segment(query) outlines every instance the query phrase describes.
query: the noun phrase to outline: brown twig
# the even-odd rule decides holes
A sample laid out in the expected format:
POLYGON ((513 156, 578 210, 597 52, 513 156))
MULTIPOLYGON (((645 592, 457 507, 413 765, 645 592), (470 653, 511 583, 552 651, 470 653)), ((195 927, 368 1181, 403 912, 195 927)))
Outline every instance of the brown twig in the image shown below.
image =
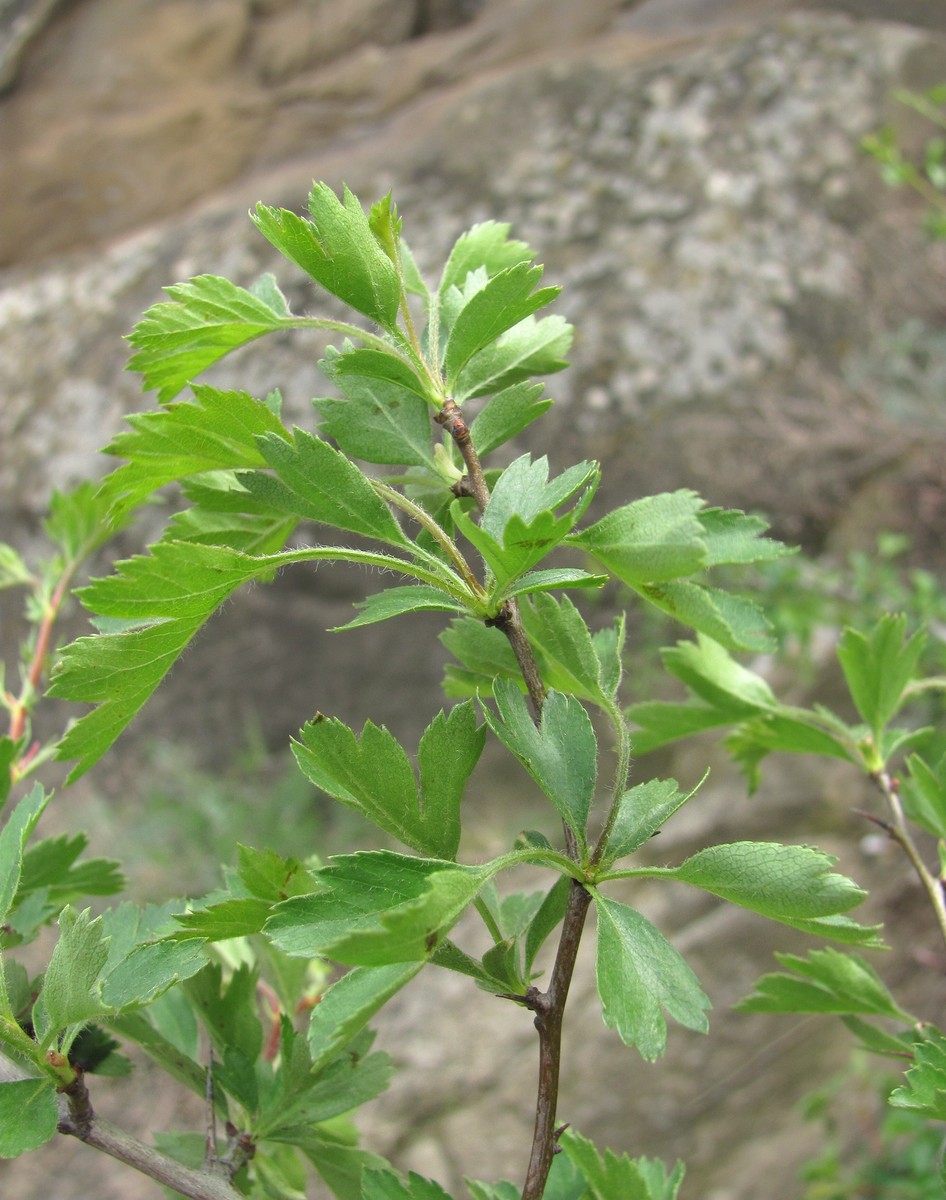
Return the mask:
POLYGON ((561 936, 548 990, 543 994, 532 988, 526 999, 527 1004, 535 1013, 534 1023, 539 1035, 539 1076, 534 1134, 530 1158, 521 1200, 542 1200, 560 1132, 556 1127, 556 1115, 561 1059, 561 1038, 565 1007, 591 896, 582 885, 572 880, 561 936))
POLYGON ((62 1091, 58 1128, 60 1133, 74 1137, 193 1200, 240 1200, 240 1195, 231 1185, 228 1179, 210 1170, 193 1170, 141 1141, 94 1113, 84 1078, 80 1073, 74 1082, 62 1091))

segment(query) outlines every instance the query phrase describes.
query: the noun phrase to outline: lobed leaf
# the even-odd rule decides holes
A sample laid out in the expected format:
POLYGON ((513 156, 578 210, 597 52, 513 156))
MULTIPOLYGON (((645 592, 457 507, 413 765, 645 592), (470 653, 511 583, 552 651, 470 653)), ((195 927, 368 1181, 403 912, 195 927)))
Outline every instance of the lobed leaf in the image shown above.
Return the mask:
POLYGON ((278 209, 259 204, 250 216, 263 235, 283 254, 334 295, 387 330, 395 330, 401 296, 400 282, 394 263, 378 241, 357 198, 345 186, 341 201, 327 184, 314 183, 309 198, 310 220, 284 209, 278 209))
POLYGON ((355 967, 340 978, 326 990, 313 1010, 307 1035, 313 1070, 334 1058, 367 1024, 376 1013, 422 969, 420 962, 377 967, 355 967))
POLYGON ((561 289, 552 286, 535 290, 543 272, 541 267, 521 262, 502 270, 490 278, 484 286, 473 294, 458 314, 451 328, 444 351, 444 370, 446 385, 451 394, 455 392, 459 374, 473 356, 495 341, 504 332, 519 323, 555 298, 561 289))
POLYGON ((585 1183, 585 1189, 578 1193, 574 1200, 653 1200, 676 1200, 684 1175, 684 1165, 678 1162, 668 1176, 664 1163, 644 1158, 630 1159, 626 1154, 618 1155, 607 1148, 602 1152, 573 1128, 569 1127, 558 1140, 564 1154, 580 1171, 585 1183))
MULTIPOLYGON (((553 315, 538 319, 530 315, 473 355, 456 377, 453 394, 459 404, 478 396, 502 392, 535 377, 559 372, 568 365, 566 357, 573 338, 573 327, 561 316, 553 315)), ((554 293, 556 289, 543 289, 554 293)))
POLYGON ((413 858, 379 850, 338 857, 318 875, 324 890, 313 896, 293 898, 278 906, 264 933, 287 954, 311 957, 322 954, 349 965, 373 966, 426 961, 489 877, 487 868, 464 867, 438 860, 413 858))
POLYGON ((543 384, 522 381, 503 388, 487 402, 471 423, 470 432, 474 447, 481 459, 520 433, 552 406, 551 398, 542 398, 543 384))
POLYGON ((28 1151, 36 1149, 51 1140, 57 1131, 58 1111, 55 1085, 46 1079, 25 1079, 0 1082, 0 1158, 15 1158, 28 1151))
POLYGON ((711 1005, 688 964, 655 927, 638 912, 626 905, 607 899, 596 892, 593 897, 597 916, 596 978, 605 1024, 615 1029, 625 1044, 636 1047, 644 1060, 653 1061, 664 1053, 666 1042, 664 1011, 686 1027, 703 1033, 709 1028, 705 1012, 711 1005))
POLYGON ((497 679, 492 687, 497 709, 496 715, 483 705, 484 718, 498 738, 522 764, 576 835, 580 845, 585 845, 585 830, 594 796, 597 768, 597 742, 589 716, 578 700, 557 691, 549 691, 545 701, 539 726, 534 723, 521 692, 513 681, 497 679))
POLYGON ((906 688, 915 676, 920 655, 925 643, 925 634, 920 629, 906 641, 906 618, 902 615, 885 614, 867 635, 848 627, 844 630, 838 649, 838 655, 848 687, 858 711, 878 741, 884 728, 902 705, 906 688))
POLYGON ((134 508, 155 491, 168 483, 209 471, 266 467, 266 462, 257 445, 257 437, 267 433, 286 439, 289 434, 267 403, 240 391, 223 391, 204 385, 194 385, 194 401, 173 403, 156 412, 133 414, 126 418, 133 430, 118 433, 104 451, 129 460, 110 474, 102 484, 102 494, 112 511, 134 508))
POLYGON ((946 1120, 946 1036, 934 1027, 928 1027, 924 1032, 923 1038, 914 1044, 914 1063, 906 1072, 904 1083, 890 1094, 888 1102, 895 1107, 908 1109, 939 1121, 946 1120))
POLYGON ((152 306, 127 338, 135 350, 127 367, 142 374, 145 389, 156 389, 160 403, 171 400, 193 379, 233 350, 267 333, 298 324, 271 277, 252 290, 242 288, 219 276, 203 275, 165 289, 171 300, 152 306))
POLYGON ((888 989, 873 968, 857 955, 847 954, 828 948, 810 951, 807 959, 793 955, 776 953, 777 960, 796 975, 774 973, 765 975, 756 983, 754 993, 736 1005, 741 1011, 831 1013, 842 1015, 858 1014, 888 1017, 912 1023, 912 1017, 896 1004, 888 989))

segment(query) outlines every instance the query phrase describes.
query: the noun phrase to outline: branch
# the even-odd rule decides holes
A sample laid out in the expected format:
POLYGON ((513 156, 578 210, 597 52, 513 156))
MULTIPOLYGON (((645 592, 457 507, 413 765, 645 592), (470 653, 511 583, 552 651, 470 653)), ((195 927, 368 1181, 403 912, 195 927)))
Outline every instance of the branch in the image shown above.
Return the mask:
POLYGON ((71 1136, 105 1153, 192 1200, 241 1200, 241 1195, 229 1183, 229 1168, 223 1167, 223 1173, 215 1173, 213 1169, 194 1170, 142 1142, 94 1113, 84 1077, 80 1074, 72 1085, 60 1094, 59 1133, 71 1136))
POLYGON ((525 1002, 536 1014, 534 1022, 539 1035, 539 1075, 533 1143, 521 1200, 542 1200, 553 1157, 557 1149, 556 1113, 561 1059, 561 1036, 565 1006, 591 896, 582 885, 572 880, 561 936, 548 990, 543 994, 531 988, 525 1002))

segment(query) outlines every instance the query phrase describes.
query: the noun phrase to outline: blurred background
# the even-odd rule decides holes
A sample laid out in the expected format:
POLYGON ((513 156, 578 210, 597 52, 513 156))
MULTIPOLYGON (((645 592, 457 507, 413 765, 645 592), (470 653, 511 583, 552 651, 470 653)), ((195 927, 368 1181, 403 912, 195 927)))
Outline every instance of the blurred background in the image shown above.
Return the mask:
MULTIPOLYGON (((796 640, 791 675, 828 700, 833 679, 819 641, 853 593, 879 607, 936 605, 946 559, 946 246, 923 231, 924 201, 884 184, 861 139, 889 126, 906 153, 924 154, 931 129, 895 92, 946 83, 946 5, 935 0, 207 0, 0 0, 0 540, 35 550, 50 493, 109 469, 99 450, 121 427, 123 414, 152 404, 125 369, 124 336, 165 285, 208 271, 245 284, 274 269, 295 310, 332 310, 261 238, 245 215, 257 199, 302 210, 313 178, 351 187, 367 204, 392 189, 420 269, 435 273, 456 236, 477 219, 509 221, 565 290, 558 307, 578 327, 571 367, 548 388, 557 402, 532 447, 559 469, 583 455, 603 460, 602 507, 655 491, 691 486, 710 502, 765 513, 779 537, 804 547, 814 565, 763 584, 796 640)), ((359 725, 369 717, 411 740, 439 705, 439 622, 416 617, 393 639, 384 627, 330 636, 365 590, 357 571, 300 571, 235 599, 207 630, 108 760, 61 800, 94 828, 97 850, 126 858, 136 896, 206 890, 233 841, 326 853, 357 844, 364 832, 287 773, 286 740, 317 708, 359 725)), ((641 901, 693 962, 716 1008, 709 1040, 674 1029, 668 1059, 647 1068, 586 1017, 593 992, 589 957, 577 985, 562 1118, 615 1149, 687 1160, 690 1200, 742 1200, 801 1196, 795 1170, 824 1140, 798 1109, 810 1054, 841 1070, 849 1045, 833 1024, 773 1022, 726 1012, 791 939, 741 914, 678 895, 641 901)), ((430 972, 385 1015, 380 1040, 406 1069, 367 1114, 366 1144, 452 1187, 463 1175, 520 1175, 534 1073, 532 1028, 454 978, 430 972)), ((862 800, 855 777, 797 763, 772 769, 752 803, 719 757, 692 821, 671 827, 659 848, 668 858, 718 836, 817 837, 854 875, 877 883, 876 910, 912 922, 884 977, 941 1007, 941 982, 916 968, 908 942, 923 940, 922 906, 898 861, 864 854, 852 809, 862 800)), ((213 382, 261 394, 280 387, 290 419, 312 425, 311 398, 328 390, 316 367, 325 344, 308 335, 265 340, 214 369, 213 382)), ((90 1150, 55 1143, 27 1161, 0 1164, 0 1191, 14 1197, 151 1197, 157 1186, 108 1169, 90 1150)), ((522 788, 503 765, 486 762, 478 800, 493 816, 495 843, 467 847, 472 856, 503 845, 529 819, 508 803, 522 788)), ((98 1105, 141 1126, 182 1120, 179 1096, 151 1093, 134 1081, 117 1081, 98 1105)), ((712 751, 703 745, 641 768, 696 783, 712 751)), ((0 649, 15 657, 17 598, 0 608, 0 649)), ((121 553, 135 552, 164 519, 158 511, 121 537, 121 553)), ((679 635, 639 624, 642 652, 679 635)), ((659 685, 651 656, 638 674, 638 700, 659 685)))

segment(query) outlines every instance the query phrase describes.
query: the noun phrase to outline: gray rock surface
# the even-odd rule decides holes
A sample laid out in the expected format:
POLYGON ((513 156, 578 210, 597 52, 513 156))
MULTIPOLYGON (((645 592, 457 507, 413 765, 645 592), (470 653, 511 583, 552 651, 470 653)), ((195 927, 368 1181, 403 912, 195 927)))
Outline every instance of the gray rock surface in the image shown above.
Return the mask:
MULTIPOLYGON (((929 5, 872 4, 877 23, 790 3, 642 3, 514 0, 473 5, 337 4, 99 1, 68 7, 18 55, 14 87, 0 105, 0 253, 10 264, 0 279, 0 524, 4 540, 30 541, 53 486, 65 486, 109 465, 94 452, 120 427, 122 413, 151 403, 124 369, 121 336, 167 283, 209 270, 246 282, 274 268, 298 309, 327 306, 261 242, 244 214, 257 198, 301 208, 312 177, 347 183, 369 200, 393 187, 417 260, 433 272, 461 229, 484 217, 510 221, 566 290, 559 305, 579 328, 571 369, 549 383, 557 404, 542 437, 555 467, 590 453, 605 463, 604 504, 685 485, 712 501, 767 511, 781 534, 815 547, 870 543, 878 524, 909 529, 921 552, 940 556, 946 501, 941 340, 944 252, 923 240, 915 202, 880 185, 858 139, 892 118, 908 138, 922 135, 889 101, 891 88, 946 79, 946 41, 920 28, 929 5), (890 350, 908 318, 924 354, 904 354, 909 385, 894 382, 890 350)), ((842 1062, 848 1045, 829 1027, 748 1021, 724 1011, 789 942, 779 932, 684 896, 646 893, 637 900, 689 952, 718 1009, 709 1041, 675 1031, 666 1063, 644 1068, 605 1031, 582 1034, 567 1065, 562 1117, 620 1149, 688 1159, 692 1200, 743 1200, 797 1196, 791 1170, 809 1147, 789 1104, 808 1087, 806 1056, 842 1062)), ((157 733, 195 744, 206 762, 224 759, 253 711, 275 746, 315 707, 357 723, 369 716, 409 738, 426 719, 439 675, 436 622, 417 619, 395 639, 375 627, 339 639, 321 630, 344 621, 366 584, 357 572, 294 573, 234 601, 201 638, 123 744, 123 755, 157 733)), ((409 1067, 374 1112, 370 1143, 454 1187, 460 1176, 520 1175, 535 1051, 528 1019, 432 970, 382 1021, 382 1041, 409 1067)), ((708 835, 808 836, 813 801, 841 847, 852 845, 848 777, 791 766, 751 808, 723 770, 659 850, 671 858, 708 835)), ((279 385, 294 420, 310 421, 320 342, 306 337, 264 342, 215 370, 213 381, 261 393, 279 385)), ((74 1172, 56 1159, 56 1177, 109 1199, 133 1195, 124 1174, 111 1194, 80 1147, 74 1172)), ((576 1028, 593 1004, 587 959, 573 1000, 576 1028)), ((913 912, 913 891, 893 881, 879 901, 913 912)), ((0 1163, 0 1191, 27 1196, 16 1170, 0 1163)), ((703 774, 702 754, 670 765, 683 781, 703 774)), ((510 785, 486 773, 484 796, 510 785)), ((110 780, 100 771, 86 786, 108 792, 110 780)), ((868 868, 846 851, 855 875, 868 868)))

